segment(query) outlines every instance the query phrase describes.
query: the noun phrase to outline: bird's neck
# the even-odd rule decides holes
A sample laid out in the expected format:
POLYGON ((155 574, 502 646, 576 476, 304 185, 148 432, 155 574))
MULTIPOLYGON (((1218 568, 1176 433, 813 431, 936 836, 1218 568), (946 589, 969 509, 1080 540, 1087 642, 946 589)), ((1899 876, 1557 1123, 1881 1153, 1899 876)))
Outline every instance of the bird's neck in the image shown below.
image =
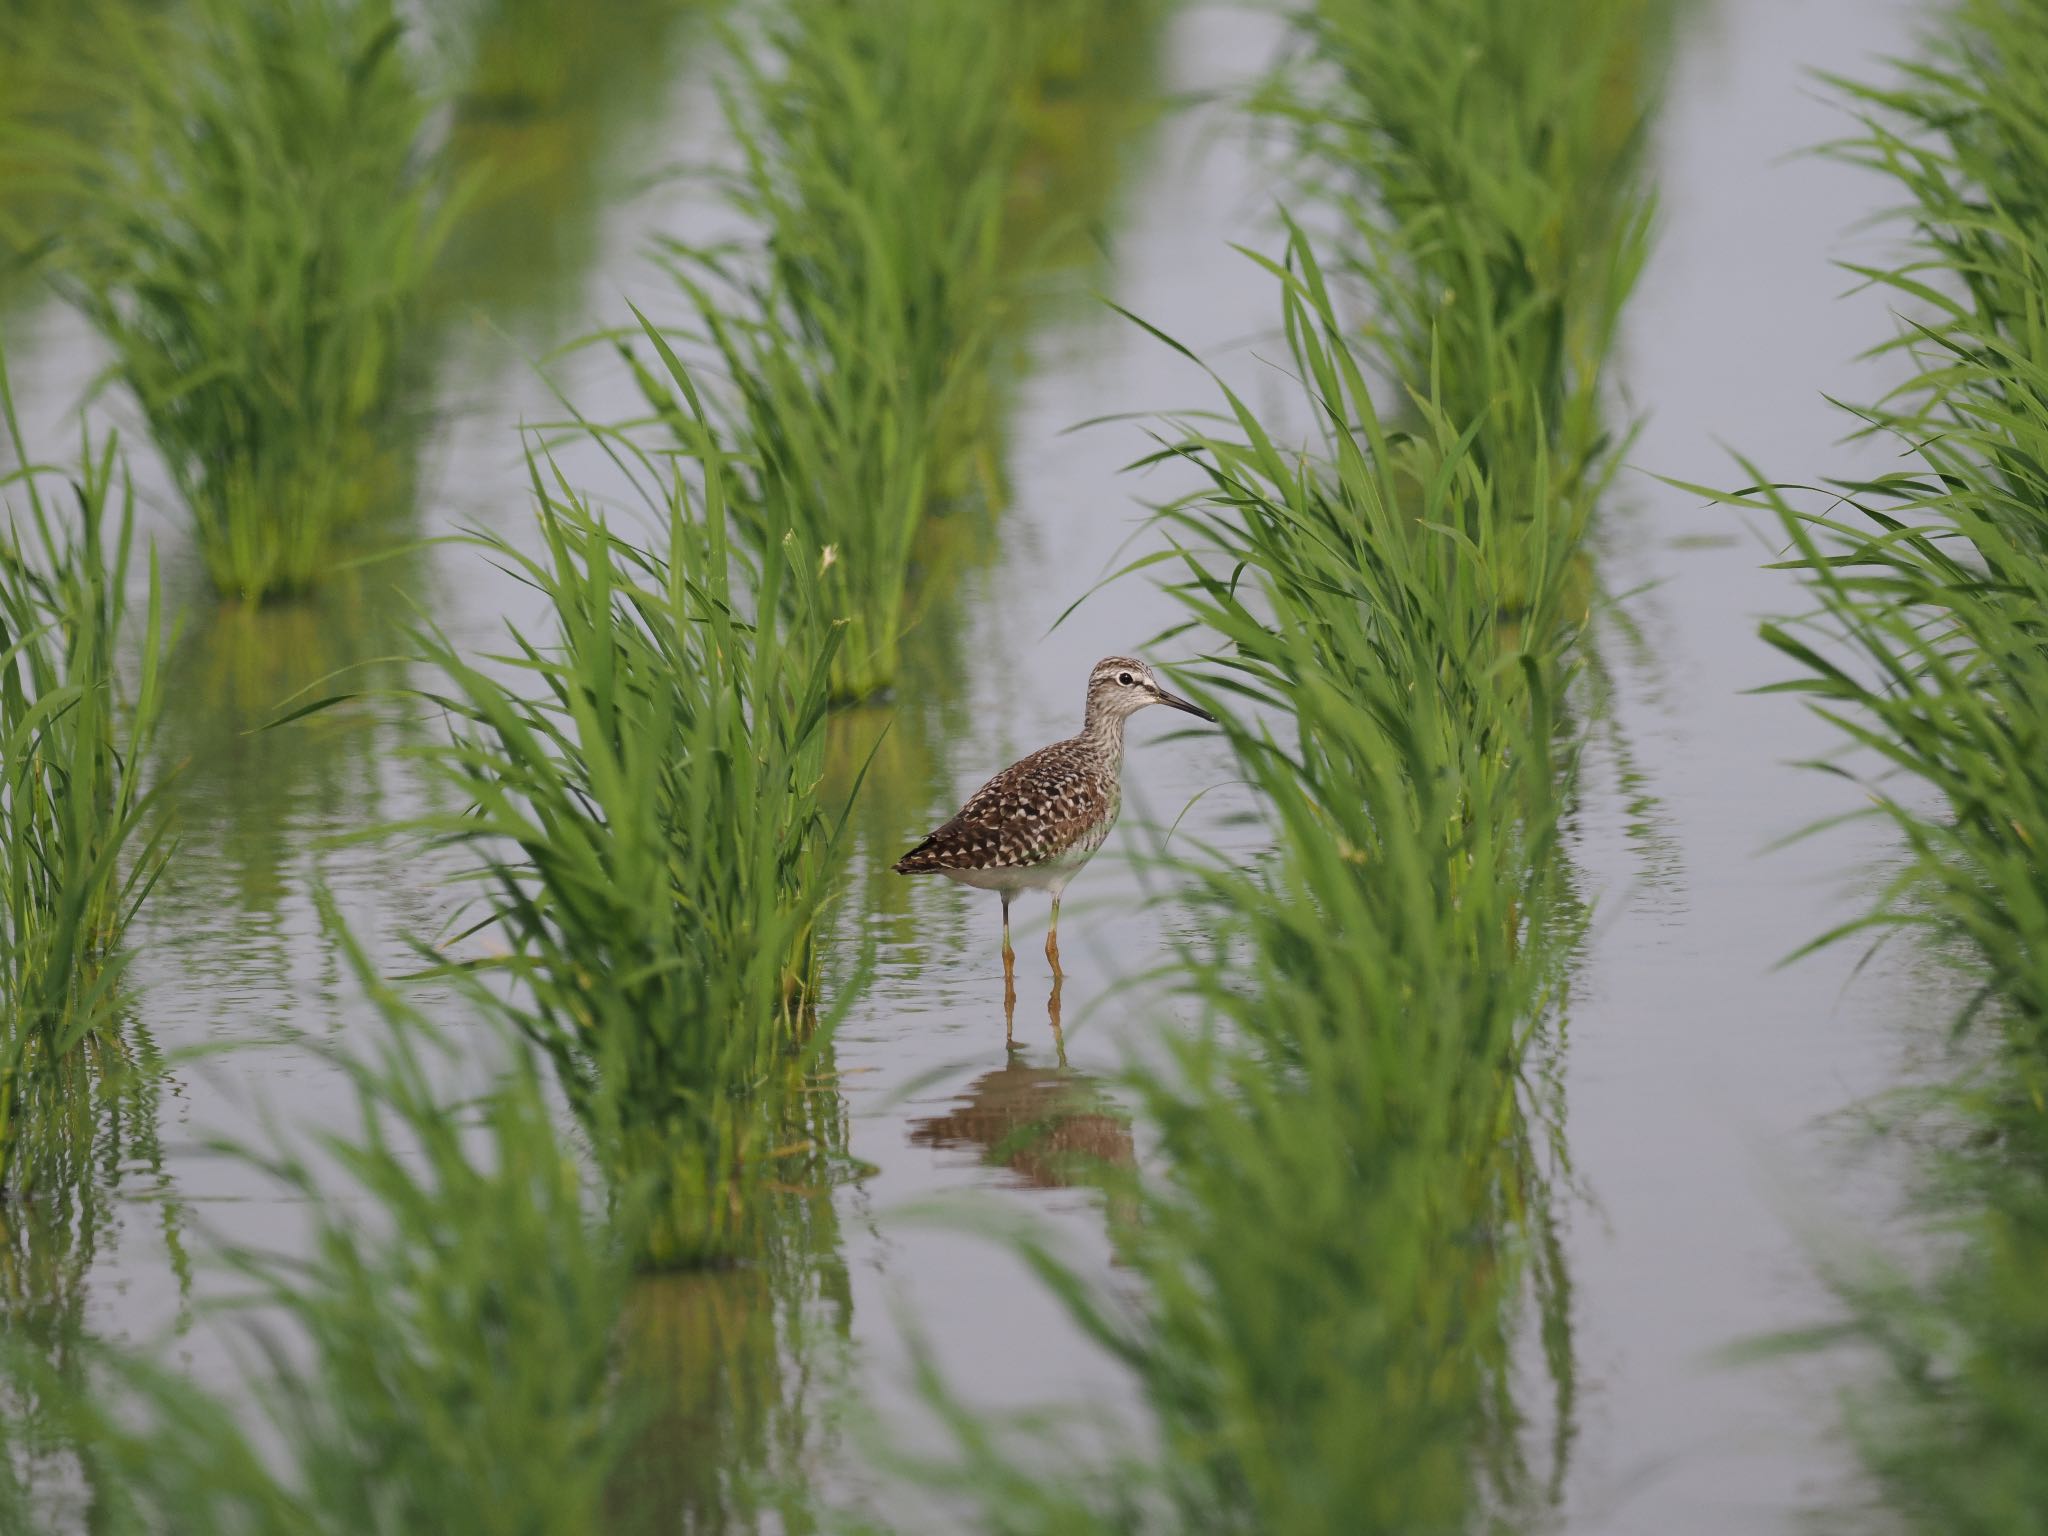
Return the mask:
POLYGON ((1123 749, 1126 716, 1107 710, 1099 710, 1091 707, 1085 716, 1080 738, 1109 763, 1113 769, 1120 765, 1123 749))

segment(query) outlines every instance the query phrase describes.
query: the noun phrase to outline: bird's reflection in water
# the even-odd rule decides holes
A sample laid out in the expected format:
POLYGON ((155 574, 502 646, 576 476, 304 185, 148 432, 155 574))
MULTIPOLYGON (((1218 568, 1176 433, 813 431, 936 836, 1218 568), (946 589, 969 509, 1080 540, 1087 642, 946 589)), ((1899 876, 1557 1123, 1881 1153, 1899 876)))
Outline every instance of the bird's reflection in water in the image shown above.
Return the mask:
POLYGON ((1060 1027, 1061 991, 1056 979, 1047 1007, 1058 1053, 1056 1066, 1032 1065, 1012 1037, 1006 1041, 1006 1063, 974 1080, 945 1113, 912 1121, 911 1143, 938 1149, 978 1149, 984 1163, 1009 1170, 1030 1187, 1051 1189, 1107 1183, 1101 1176, 1108 1170, 1129 1170, 1135 1163, 1130 1118, 1095 1080, 1068 1067, 1060 1027))

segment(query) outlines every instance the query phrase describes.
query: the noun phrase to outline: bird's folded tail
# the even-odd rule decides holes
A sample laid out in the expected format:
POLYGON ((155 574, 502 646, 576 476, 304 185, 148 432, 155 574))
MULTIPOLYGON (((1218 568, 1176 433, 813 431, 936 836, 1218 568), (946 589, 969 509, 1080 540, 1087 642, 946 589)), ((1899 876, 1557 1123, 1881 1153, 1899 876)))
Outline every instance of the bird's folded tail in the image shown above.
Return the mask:
POLYGON ((906 875, 939 871, 946 867, 943 857, 935 845, 937 839, 930 837, 901 857, 892 867, 895 873, 906 875))

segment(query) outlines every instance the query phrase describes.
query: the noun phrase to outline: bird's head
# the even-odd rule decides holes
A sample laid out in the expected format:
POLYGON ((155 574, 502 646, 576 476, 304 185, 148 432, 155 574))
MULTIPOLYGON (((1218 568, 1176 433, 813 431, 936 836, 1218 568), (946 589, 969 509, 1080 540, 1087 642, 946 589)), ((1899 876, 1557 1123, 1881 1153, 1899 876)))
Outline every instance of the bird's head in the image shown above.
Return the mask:
POLYGON ((1213 722, 1214 716, 1164 688, 1147 664, 1133 657, 1111 656, 1097 663, 1091 672, 1086 713, 1091 721, 1119 721, 1150 705, 1163 704, 1213 722))

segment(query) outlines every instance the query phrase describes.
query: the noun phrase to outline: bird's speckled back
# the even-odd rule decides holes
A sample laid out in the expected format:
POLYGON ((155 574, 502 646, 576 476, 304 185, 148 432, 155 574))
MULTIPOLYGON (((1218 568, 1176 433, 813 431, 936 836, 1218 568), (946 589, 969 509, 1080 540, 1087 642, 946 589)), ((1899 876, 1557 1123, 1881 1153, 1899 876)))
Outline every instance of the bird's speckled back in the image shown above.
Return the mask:
POLYGON ((1106 657, 1091 670, 1082 730, 1075 736, 1038 750, 996 775, 973 794, 958 814, 894 864, 896 872, 907 874, 961 870, 992 870, 1084 861, 1102 846, 1119 812, 1125 722, 1138 710, 1169 699, 1147 664, 1130 656, 1106 657))

